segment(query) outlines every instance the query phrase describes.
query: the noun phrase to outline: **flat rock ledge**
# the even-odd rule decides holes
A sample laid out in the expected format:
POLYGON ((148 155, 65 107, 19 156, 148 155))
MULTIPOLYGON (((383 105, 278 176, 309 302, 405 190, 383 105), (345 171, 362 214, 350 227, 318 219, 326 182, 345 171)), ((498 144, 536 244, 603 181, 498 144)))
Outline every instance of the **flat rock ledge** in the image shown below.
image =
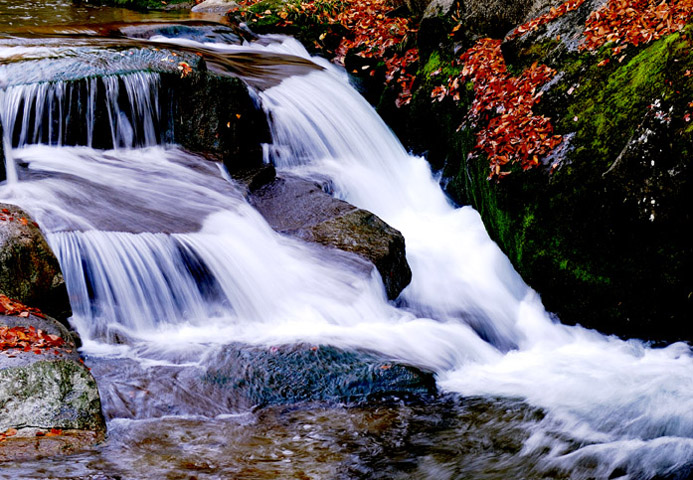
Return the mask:
POLYGON ((29 351, 14 348, 0 349, 0 461, 15 461, 76 452, 103 440, 106 429, 97 385, 89 370, 82 362, 77 351, 77 335, 70 332, 59 322, 49 317, 43 318, 32 314, 26 317, 0 315, 0 326, 33 328, 62 338, 65 342, 59 346, 29 351))
POLYGON ((272 166, 268 165, 258 169, 240 174, 235 178, 247 187, 249 201, 263 216, 274 230, 297 238, 354 254, 375 265, 382 278, 388 298, 394 300, 411 281, 411 271, 406 259, 404 236, 372 213, 335 198, 325 192, 321 182, 306 179, 283 172, 277 177, 272 166))

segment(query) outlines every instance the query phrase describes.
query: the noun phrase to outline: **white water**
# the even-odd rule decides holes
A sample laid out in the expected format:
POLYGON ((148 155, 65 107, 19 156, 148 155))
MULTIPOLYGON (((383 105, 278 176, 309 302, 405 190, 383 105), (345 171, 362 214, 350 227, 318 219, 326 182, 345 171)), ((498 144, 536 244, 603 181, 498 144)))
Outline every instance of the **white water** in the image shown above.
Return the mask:
MULTIPOLYGON (((322 252, 274 234, 261 218, 203 161, 171 147, 102 152, 81 148, 29 146, 11 152, 17 162, 28 165, 20 188, 3 188, 0 198, 28 208, 51 233, 49 239, 60 258, 68 282, 78 328, 87 340, 86 351, 121 354, 122 350, 103 342, 121 335, 134 341, 170 347, 236 341, 260 344, 276 344, 303 341, 373 349, 404 362, 435 370, 440 388, 466 395, 519 397, 549 413, 526 446, 526 454, 549 447, 548 461, 572 470, 590 457, 598 460, 593 470, 575 469, 575 476, 609 477, 614 468, 627 466, 632 478, 646 478, 671 471, 693 460, 693 360, 689 346, 678 344, 655 350, 638 341, 626 342, 577 327, 554 324, 535 293, 524 284, 494 243, 489 240, 477 213, 469 207, 456 209, 447 201, 423 159, 410 156, 364 100, 347 84, 343 73, 328 66, 327 70, 285 80, 281 85, 258 93, 259 100, 271 116, 274 142, 268 149, 268 159, 295 173, 329 175, 339 196, 374 212, 404 233, 414 280, 401 296, 403 309, 387 303, 377 276, 365 277, 339 258, 324 260, 322 252), (102 203, 87 201, 113 186, 124 189, 108 193, 102 203), (82 274, 89 263, 90 287, 82 274), (158 223, 162 218, 171 226, 166 230, 158 223)), ((307 55, 295 42, 287 41, 253 48, 307 55)), ((4 104, 3 126, 14 117, 4 104)), ((114 133, 125 127, 112 122, 114 133)), ((217 45, 219 51, 239 48, 217 45)))
MULTIPOLYGON (((268 161, 299 174, 329 175, 340 197, 372 211, 403 233, 414 278, 401 297, 409 312, 437 320, 440 331, 466 322, 499 350, 497 354, 474 355, 442 370, 442 360, 426 365, 438 371, 439 385, 446 390, 472 395, 521 397, 551 413, 544 422, 545 430, 536 432, 526 452, 550 446, 555 463, 568 468, 589 458, 598 458, 598 467, 586 474, 607 478, 615 467, 624 467, 645 477, 672 471, 693 461, 693 358, 690 347, 681 343, 655 350, 636 340, 627 342, 578 327, 567 327, 553 322, 536 293, 524 284, 503 254, 488 237, 476 211, 468 207, 456 209, 447 201, 424 159, 409 155, 363 98, 348 85, 344 73, 319 60, 326 71, 286 79, 278 86, 258 94, 272 122, 273 144, 268 150, 268 161), (585 444, 582 448, 567 454, 569 447, 555 438, 566 431, 585 444)), ((288 38, 255 48, 309 57, 298 43, 288 38)), ((453 338, 426 336, 414 340, 447 358, 453 338)), ((383 335, 378 341, 385 352, 391 340, 389 334, 369 327, 369 335, 383 335)), ((465 339, 451 349, 479 352, 478 344, 465 339)), ((403 358, 415 364, 420 361, 415 349, 403 358)), ((232 51, 239 47, 217 46, 221 50, 232 51)))

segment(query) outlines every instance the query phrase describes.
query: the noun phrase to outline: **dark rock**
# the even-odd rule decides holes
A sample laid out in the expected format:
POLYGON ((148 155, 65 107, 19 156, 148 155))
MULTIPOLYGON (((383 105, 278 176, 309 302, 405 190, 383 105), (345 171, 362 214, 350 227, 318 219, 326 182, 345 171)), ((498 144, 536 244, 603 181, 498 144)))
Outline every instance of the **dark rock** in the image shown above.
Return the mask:
POLYGON ((260 188, 272 182, 276 177, 276 168, 271 164, 264 164, 257 168, 246 169, 238 170, 232 173, 232 178, 237 182, 244 186, 248 192, 254 192, 260 188))
POLYGON ((395 299, 411 280, 411 272, 406 260, 404 240, 403 236, 372 213, 359 209, 348 203, 337 199, 324 192, 322 184, 287 174, 283 174, 272 182, 250 194, 249 201, 265 218, 274 230, 305 240, 332 247, 356 254, 374 264, 380 273, 389 299, 395 299))
POLYGON ((395 398, 431 396, 436 390, 433 374, 415 368, 387 361, 367 352, 346 351, 335 347, 325 346, 292 345, 271 348, 261 347, 225 348, 218 356, 202 381, 226 388, 238 389, 255 405, 289 404, 313 401, 347 403, 355 404, 395 398))
POLYGON ((41 231, 30 216, 18 207, 12 205, 0 204, 3 211, 0 215, 0 292, 24 304, 38 308, 47 314, 64 321, 72 315, 66 288, 59 263, 46 241, 41 231))
POLYGON ((41 349, 42 354, 16 349, 0 350, 0 433, 14 428, 17 432, 0 443, 0 460, 16 460, 68 453, 87 447, 103 439, 105 427, 98 390, 94 378, 79 358, 74 337, 58 322, 48 317, 42 318, 32 315, 27 318, 0 316, 0 325, 12 327, 32 327, 63 338, 66 343, 49 349, 41 349))
MULTIPOLYGON (((688 320, 693 314, 693 252, 685 232, 691 229, 690 197, 693 147, 690 101, 693 85, 690 81, 692 42, 688 33, 674 34, 638 47, 629 46, 615 57, 609 47, 593 53, 579 50, 588 16, 606 1, 586 0, 578 9, 519 37, 506 36, 501 47, 510 71, 515 75, 533 63, 547 64, 558 72, 544 88, 541 100, 534 108, 535 114, 550 117, 555 133, 563 135, 564 143, 547 157, 541 167, 526 171, 517 168, 499 182, 488 181, 488 162, 475 148, 478 128, 465 120, 474 95, 468 83, 457 103, 449 97, 438 103, 430 98, 433 89, 462 74, 456 59, 481 34, 505 36, 468 22, 474 5, 440 1, 429 4, 418 39, 422 58, 411 104, 395 110, 393 95, 384 94, 378 111, 411 151, 426 154, 433 167, 442 171, 446 191, 457 203, 473 205, 480 213, 491 238, 498 243, 528 284, 539 292, 546 307, 564 323, 579 324, 608 333, 657 341, 693 340, 688 320), (456 9, 461 9, 462 27, 451 37, 456 9)), ((539 1, 501 13, 520 24, 561 4, 561 0, 539 1)), ((492 3, 478 12, 490 11, 492 3)))
POLYGON ((175 100, 171 107, 173 119, 173 140, 187 149, 223 160, 230 173, 262 165, 263 157, 261 144, 271 140, 265 114, 255 105, 248 92, 248 88, 240 79, 204 72, 196 72, 181 78, 177 75, 162 77, 162 86, 169 97, 175 100))
POLYGON ((256 346, 234 343, 217 347, 204 346, 194 347, 181 358, 177 352, 174 362, 194 361, 195 366, 162 365, 153 370, 134 360, 99 358, 90 359, 91 369, 100 380, 103 407, 105 418, 150 418, 174 415, 204 415, 208 418, 249 409, 256 406, 282 405, 318 402, 325 404, 369 405, 400 400, 426 399, 437 394, 433 373, 395 362, 374 353, 348 350, 324 345, 316 346, 304 344, 269 346, 256 346))
MULTIPOLYGON (((122 78, 129 75, 159 74, 155 84, 142 87, 152 89, 151 96, 159 100, 158 105, 144 106, 153 110, 154 127, 157 143, 174 142, 188 149, 224 161, 230 172, 262 165, 262 144, 271 141, 266 117, 252 99, 246 84, 239 76, 266 76, 265 83, 278 82, 285 76, 299 71, 305 73, 309 62, 279 56, 266 58, 254 69, 248 66, 253 60, 242 54, 223 56, 201 48, 193 52, 177 46, 161 44, 156 50, 145 46, 137 39, 104 39, 103 47, 97 51, 90 47, 76 47, 80 55, 16 62, 0 66, 0 71, 10 79, 10 86, 45 82, 57 86, 60 81, 60 93, 41 100, 41 109, 61 119, 61 128, 41 128, 39 142, 66 145, 86 145, 90 140, 93 148, 114 148, 105 79, 118 81, 120 95, 117 100, 131 125, 138 125, 137 113, 130 106, 122 78), (89 123, 84 102, 89 98, 94 98, 93 138, 89 139, 84 125, 89 123), (68 117, 59 112, 72 112, 68 117)), ((184 25, 177 29, 168 24, 146 27, 122 25, 108 35, 132 35, 138 38, 168 31, 190 37, 234 36, 233 30, 211 30, 208 25, 184 25)), ((136 127, 132 130, 134 146, 146 145, 145 132, 136 127)), ((19 132, 14 132, 13 146, 19 143, 19 132)), ((27 136, 32 139, 34 132, 30 129, 27 136)))

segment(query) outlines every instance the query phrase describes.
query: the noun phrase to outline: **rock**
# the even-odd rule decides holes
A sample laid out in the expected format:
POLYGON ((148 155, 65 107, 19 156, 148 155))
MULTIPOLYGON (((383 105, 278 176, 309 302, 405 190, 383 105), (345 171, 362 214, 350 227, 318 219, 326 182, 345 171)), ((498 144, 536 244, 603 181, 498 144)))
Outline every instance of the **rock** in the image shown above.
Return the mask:
POLYGON ((365 405, 382 404, 397 400, 412 400, 428 398, 437 394, 433 373, 410 366, 401 364, 370 352, 347 350, 331 346, 302 344, 270 346, 254 346, 238 343, 215 347, 206 346, 192 347, 185 358, 196 359, 194 368, 163 364, 154 370, 137 361, 125 359, 93 358, 90 363, 92 370, 100 381, 104 414, 107 419, 116 418, 144 419, 175 415, 202 415, 210 417, 243 411, 257 406, 284 405, 306 403, 365 405))
MULTIPOLYGON (((506 37, 502 45, 502 49, 504 57, 508 63, 515 64, 528 52, 535 51, 539 48, 543 57, 543 63, 560 65, 560 57, 569 52, 574 53, 578 51, 578 47, 584 38, 585 23, 590 14, 605 4, 608 0, 587 0, 575 10, 568 12, 551 22, 545 24, 534 30, 513 38, 506 37)), ((529 20, 539 15, 547 12, 549 8, 558 6, 563 2, 537 0, 525 20, 529 20)))
POLYGON ((411 271, 406 260, 404 239, 400 232, 392 228, 375 215, 331 196, 324 191, 320 183, 284 173, 272 182, 250 193, 249 201, 265 218, 275 230, 304 240, 335 248, 358 255, 375 265, 382 277, 388 297, 394 300, 411 280, 411 271))
POLYGON ((275 180, 276 176, 276 168, 271 164, 263 164, 262 166, 255 168, 235 170, 231 175, 233 179, 245 187, 247 191, 251 193, 268 184, 275 180))
POLYGON ((271 348, 261 347, 225 348, 214 361, 215 367, 210 368, 205 375, 203 381, 226 388, 238 389, 255 405, 294 404, 304 402, 332 402, 356 404, 376 401, 385 399, 430 396, 436 392, 434 375, 416 368, 387 361, 367 352, 348 351, 329 346, 291 345, 271 348))
POLYGON ((0 442, 0 460, 19 460, 51 455, 71 453, 91 445, 103 439, 105 432, 105 423, 102 415, 99 394, 94 378, 79 358, 74 337, 58 322, 50 317, 42 318, 30 314, 29 318, 0 316, 0 326, 35 328, 48 334, 60 336, 64 341, 62 345, 38 350, 42 354, 16 349, 0 349, 0 436, 6 435, 0 442))
POLYGON ((40 229, 26 212, 13 205, 0 204, 0 277, 0 292, 25 304, 34 306, 47 314, 64 321, 72 315, 64 279, 58 261, 46 241, 40 229))
MULTIPOLYGON (((509 69, 517 75, 534 62, 551 66, 558 73, 542 90, 543 96, 533 111, 550 119, 555 133, 563 135, 563 143, 536 168, 524 171, 518 168, 498 182, 488 180, 488 161, 475 149, 477 129, 464 121, 474 95, 467 89, 457 103, 448 98, 439 103, 431 100, 432 89, 446 82, 438 77, 458 76, 461 69, 452 62, 474 40, 475 26, 453 37, 420 38, 429 50, 423 59, 411 105, 396 111, 381 107, 379 112, 414 152, 426 152, 434 167, 442 170, 447 191, 457 202, 477 208, 492 239, 497 242, 527 283, 539 292, 546 307, 566 324, 579 324, 611 334, 655 341, 693 340, 689 320, 693 315, 693 253, 686 232, 691 229, 690 197, 692 173, 693 130, 689 103, 693 93, 690 76, 693 66, 689 53, 693 43, 687 34, 673 34, 647 44, 627 47, 616 56, 608 47, 592 53, 578 49, 589 14, 604 4, 604 0, 586 0, 578 9, 521 36, 503 41, 502 50, 509 69), (430 72, 443 72, 431 79, 430 72)), ((452 5, 441 1, 429 5, 429 11, 441 7, 430 19, 448 21, 452 5)), ((538 2, 528 5, 524 21, 562 2, 538 2)), ((507 18, 520 18, 520 9, 507 18)))
POLYGON ((195 12, 212 13, 224 15, 229 11, 238 6, 236 2, 232 0, 206 0, 192 7, 192 11, 195 12))
POLYGON ((425 9, 421 22, 418 40, 424 59, 436 48, 451 46, 450 35, 453 27, 460 23, 463 25, 455 33, 455 42, 461 43, 464 50, 477 38, 486 37, 501 38, 515 26, 522 23, 530 11, 532 5, 521 0, 506 1, 500 0, 483 1, 479 0, 432 0, 425 9))
POLYGON ((248 87, 237 78, 204 72, 193 72, 182 79, 179 75, 162 76, 162 87, 170 99, 176 99, 172 106, 173 114, 172 139, 186 149, 223 160, 230 173, 263 165, 262 144, 271 141, 266 116, 253 102, 248 92, 248 87))
MULTIPOLYGON (((132 142, 136 145, 175 142, 188 149, 224 161, 229 171, 262 165, 262 144, 271 141, 266 116, 256 105, 242 76, 263 77, 263 84, 279 83, 284 76, 319 68, 307 61, 290 57, 266 58, 261 66, 254 66, 246 54, 221 55, 203 48, 187 49, 183 46, 159 44, 159 48, 153 49, 138 39, 165 33, 198 40, 222 38, 241 42, 234 30, 220 26, 214 29, 207 25, 186 25, 156 24, 148 26, 133 26, 126 24, 106 32, 113 36, 129 35, 127 54, 116 48, 75 47, 78 53, 74 56, 11 63, 0 65, 0 73, 11 79, 10 86, 44 83, 52 87, 47 90, 54 93, 39 107, 47 111, 53 109, 80 113, 62 117, 61 128, 53 128, 53 136, 60 132, 61 138, 47 139, 48 129, 41 130, 41 141, 68 145, 86 145, 89 141, 94 148, 113 149, 112 122, 108 115, 110 108, 104 92, 118 87, 121 93, 119 101, 124 108, 129 97, 125 95, 125 79, 158 99, 158 105, 141 105, 136 109, 122 108, 128 117, 154 110, 152 117, 154 138, 148 138, 141 129, 134 129, 132 142), (93 118, 87 118, 87 109, 79 103, 91 96, 96 99, 93 118), (93 123, 94 135, 89 139, 84 125, 93 123)), ((33 136, 33 129, 29 127, 28 138, 33 136)), ((131 124, 136 123, 133 118, 127 118, 131 124)))

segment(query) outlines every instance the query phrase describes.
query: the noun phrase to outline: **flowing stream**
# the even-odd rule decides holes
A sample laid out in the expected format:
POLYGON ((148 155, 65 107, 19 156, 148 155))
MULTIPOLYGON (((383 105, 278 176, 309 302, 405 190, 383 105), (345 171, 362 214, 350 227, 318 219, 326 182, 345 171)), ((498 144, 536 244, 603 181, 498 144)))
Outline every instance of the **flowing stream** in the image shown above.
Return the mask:
MULTIPOLYGON (((687 478, 693 471, 693 354, 686 343, 655 349, 638 340, 626 341, 556 322, 488 236, 476 211, 469 207, 457 208, 446 198, 424 158, 410 156, 366 101, 349 85, 346 73, 320 59, 312 59, 297 41, 270 36, 255 44, 204 43, 220 55, 242 52, 295 55, 317 63, 324 69, 286 78, 279 84, 253 93, 271 123, 272 142, 265 147, 266 159, 282 171, 310 178, 328 178, 336 196, 374 213, 404 234, 413 280, 395 302, 388 302, 378 273, 368 274, 350 259, 275 233, 243 197, 241 190, 217 164, 165 142, 157 74, 130 74, 91 80, 88 88, 105 90, 111 149, 93 149, 94 103, 86 100, 86 132, 76 147, 65 144, 70 118, 57 107, 68 94, 64 83, 10 85, 0 90, 0 116, 4 132, 8 179, 0 188, 0 201, 21 205, 38 220, 62 265, 74 313, 71 321, 85 341, 82 350, 99 383, 109 428, 109 440, 91 451, 73 456, 0 466, 0 473, 19 478, 408 478, 687 478), (366 351, 385 359, 433 372, 441 396, 420 402, 343 406, 328 402, 260 407, 227 389, 199 381, 228 359, 229 344, 269 349, 293 345, 331 346, 350 351, 366 351), (59 118, 43 125, 42 107, 59 118)), ((150 41, 203 47, 192 40, 157 37, 150 41)))

